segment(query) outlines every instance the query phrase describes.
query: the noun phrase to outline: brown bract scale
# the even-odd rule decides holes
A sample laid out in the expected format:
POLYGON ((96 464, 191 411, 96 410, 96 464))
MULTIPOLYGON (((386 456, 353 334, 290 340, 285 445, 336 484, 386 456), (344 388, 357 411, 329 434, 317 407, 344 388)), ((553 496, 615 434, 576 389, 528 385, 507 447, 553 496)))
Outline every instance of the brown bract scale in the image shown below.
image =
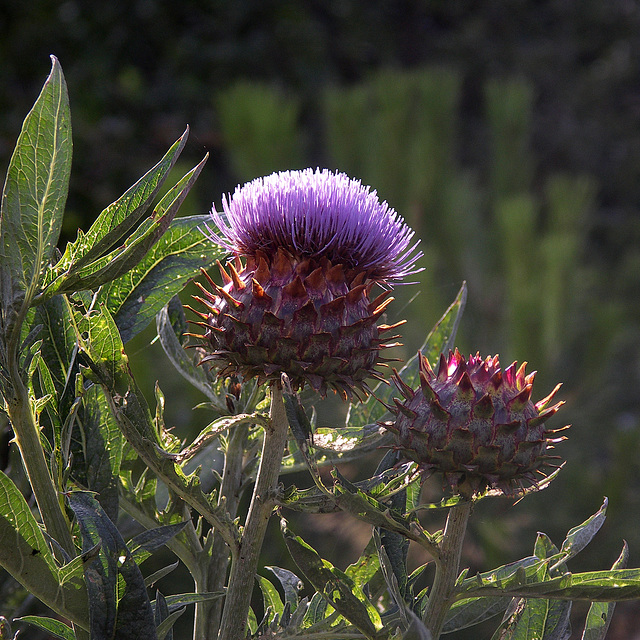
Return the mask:
POLYGON ((257 377, 260 382, 279 381, 282 372, 287 373, 294 388, 301 388, 307 383, 323 396, 330 387, 345 397, 369 394, 368 378, 381 378, 374 368, 388 360, 379 354, 382 349, 396 345, 392 330, 402 323, 391 326, 376 324, 391 300, 387 290, 371 301, 370 296, 374 282, 367 279, 367 273, 346 269, 340 264, 333 265, 327 258, 298 258, 279 248, 273 258, 258 250, 243 263, 237 258, 223 267, 219 264, 223 285, 219 286, 205 273, 209 287, 199 285, 203 295, 196 298, 207 310, 198 313, 203 333, 198 336, 207 355, 202 359, 216 369, 221 377, 238 375, 245 379, 257 377))
POLYGON ((525 374, 525 362, 518 368, 515 362, 503 371, 496 356, 483 359, 477 354, 466 359, 457 351, 441 356, 438 372, 434 372, 426 357, 419 354, 420 387, 413 391, 394 371, 394 381, 405 401, 395 400, 396 421, 383 425, 395 435, 396 448, 419 464, 424 473, 441 472, 455 493, 468 496, 496 488, 507 494, 546 477, 545 471, 556 467, 557 456, 551 456, 548 451, 565 437, 555 437, 560 430, 548 430, 544 424, 564 403, 559 402, 551 406, 552 400, 560 385, 548 396, 535 404, 530 400, 535 373, 525 374))

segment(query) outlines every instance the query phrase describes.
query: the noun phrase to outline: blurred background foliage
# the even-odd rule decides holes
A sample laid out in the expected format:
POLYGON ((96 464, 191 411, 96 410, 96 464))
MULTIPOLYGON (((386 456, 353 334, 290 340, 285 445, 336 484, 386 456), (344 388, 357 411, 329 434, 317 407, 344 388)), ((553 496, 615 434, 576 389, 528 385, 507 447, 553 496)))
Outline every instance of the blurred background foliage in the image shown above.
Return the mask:
MULTIPOLYGON (((153 0, 113 0, 96 6, 76 0, 3 0, 0 10, 0 162, 5 169, 23 119, 37 95, 53 52, 61 61, 69 87, 73 120, 74 158, 64 240, 72 239, 164 153, 188 122, 193 133, 181 161, 191 167, 207 150, 212 156, 182 213, 205 212, 239 183, 276 170, 319 166, 342 170, 372 186, 415 228, 425 254, 419 286, 398 287, 394 315, 407 318, 401 357, 411 356, 466 278, 471 294, 457 342, 465 352, 500 353, 503 363, 526 360, 539 372, 535 390, 537 400, 562 379, 567 406, 556 420, 574 424, 559 452, 568 464, 550 489, 513 506, 506 501, 478 506, 466 562, 482 568, 508 560, 532 546, 538 527, 559 541, 568 528, 595 512, 604 494, 610 497, 609 518, 598 547, 584 553, 588 569, 612 564, 624 537, 630 542, 633 566, 640 564, 640 220, 640 4, 629 0, 404 1, 364 0, 186 0, 176 3, 153 0)), ((128 348, 137 363, 137 373, 151 393, 157 376, 167 396, 167 417, 181 437, 197 426, 190 408, 200 400, 171 371, 150 330, 128 348)), ((351 523, 326 517, 324 526, 315 520, 309 530, 341 536, 345 550, 355 536, 351 523)), ((627 638, 638 609, 628 605, 611 637, 627 638)))

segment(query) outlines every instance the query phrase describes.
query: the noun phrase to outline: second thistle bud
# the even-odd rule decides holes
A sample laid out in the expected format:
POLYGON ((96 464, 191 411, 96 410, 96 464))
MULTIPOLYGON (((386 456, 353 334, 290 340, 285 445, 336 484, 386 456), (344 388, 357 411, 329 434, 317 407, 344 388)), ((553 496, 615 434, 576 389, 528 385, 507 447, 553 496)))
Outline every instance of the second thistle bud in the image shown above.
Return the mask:
POLYGON ((502 371, 497 357, 482 358, 477 354, 466 359, 457 350, 442 357, 436 374, 427 359, 420 354, 420 387, 414 390, 404 384, 396 373, 394 381, 404 397, 404 401, 396 400, 396 421, 385 425, 394 434, 397 448, 428 472, 441 472, 456 493, 471 494, 494 488, 509 493, 526 482, 536 483, 536 473, 544 475, 544 469, 554 466, 549 450, 564 437, 554 437, 557 432, 546 428, 545 423, 564 403, 551 404, 560 385, 548 396, 535 404, 530 400, 535 373, 525 375, 525 363, 518 368, 514 363, 502 371))

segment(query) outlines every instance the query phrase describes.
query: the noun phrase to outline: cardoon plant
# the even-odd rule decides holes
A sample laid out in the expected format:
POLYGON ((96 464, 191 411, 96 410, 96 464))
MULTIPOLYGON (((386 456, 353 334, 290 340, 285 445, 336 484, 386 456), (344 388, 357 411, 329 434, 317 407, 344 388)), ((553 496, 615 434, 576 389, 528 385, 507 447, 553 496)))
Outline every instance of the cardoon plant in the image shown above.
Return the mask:
POLYGON ((277 173, 239 188, 218 214, 176 218, 177 210, 199 174, 204 160, 160 196, 161 188, 186 143, 186 132, 159 162, 59 253, 57 249, 71 166, 71 129, 66 84, 56 59, 52 71, 25 122, 7 172, 0 216, 0 406, 15 438, 11 469, 0 473, 0 561, 13 602, 30 594, 49 609, 27 616, 22 606, 1 601, 0 637, 14 638, 11 625, 30 625, 65 640, 173 638, 175 621, 193 604, 193 621, 175 632, 200 640, 257 638, 427 640, 500 616, 494 640, 568 638, 572 600, 591 601, 582 638, 604 639, 616 600, 640 598, 640 569, 628 569, 626 544, 611 570, 571 573, 567 563, 588 544, 605 520, 605 507, 569 532, 559 547, 539 532, 530 556, 471 577, 460 565, 467 523, 477 501, 495 497, 518 499, 547 487, 561 466, 552 447, 564 438, 551 423, 562 402, 553 403, 556 391, 534 402, 533 376, 514 364, 502 370, 498 357, 462 356, 453 346, 465 300, 466 286, 426 338, 420 354, 389 375, 384 351, 396 338, 385 319, 390 289, 419 271, 417 243, 403 220, 370 189, 340 173, 308 170, 277 173), (153 410, 135 382, 125 344, 156 318, 157 337, 171 363, 204 397, 212 421, 187 443, 164 425, 164 394, 157 385, 153 410), (340 569, 321 557, 283 518, 289 511, 301 514, 343 511, 371 526, 371 538, 356 563, 340 569), (310 406, 334 390, 350 403, 346 422, 328 427, 315 426, 310 406), (288 568, 266 565, 274 540, 264 543, 268 523, 275 511, 282 517, 280 541, 292 557, 288 568), (339 464, 376 454, 380 463, 372 477, 352 482, 342 476, 339 464), (191 279, 202 275, 191 335, 179 293, 191 279), (408 546, 420 546, 436 565, 432 580, 428 564, 409 570, 408 546), (433 474, 443 495, 431 505, 421 499, 423 482, 433 474), (165 578, 181 563, 191 581, 186 594, 165 578), (285 478, 294 470, 311 478, 302 489, 285 478), (153 553, 162 554, 153 572, 143 563, 153 553), (447 513, 444 529, 431 533, 439 513, 447 513), (221 281, 207 274, 218 262, 221 281))

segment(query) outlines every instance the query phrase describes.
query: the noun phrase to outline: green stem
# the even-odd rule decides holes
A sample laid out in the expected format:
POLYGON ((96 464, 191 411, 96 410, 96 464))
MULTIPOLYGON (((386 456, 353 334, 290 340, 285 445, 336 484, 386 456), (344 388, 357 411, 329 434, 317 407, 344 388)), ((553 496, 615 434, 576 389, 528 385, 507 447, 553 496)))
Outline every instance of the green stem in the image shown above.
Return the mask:
POLYGON ((425 625, 431 634, 432 640, 438 640, 442 631, 446 615, 450 608, 455 587, 455 583, 458 576, 463 544, 468 521, 472 507, 472 501, 465 500, 450 508, 445 526, 443 538, 439 545, 440 549, 439 556, 436 560, 436 572, 423 619, 425 625))
MULTIPOLYGON (((243 480, 244 456, 248 428, 248 424, 242 424, 233 428, 225 454, 225 461, 220 491, 219 507, 223 504, 232 520, 236 517, 240 495, 240 490, 243 480)), ((222 590, 225 585, 229 560, 229 550, 221 536, 215 535, 208 566, 207 587, 209 591, 215 591, 222 590)), ((218 637, 222 613, 223 599, 203 603, 202 612, 207 618, 207 638, 214 639, 218 637)), ((194 640, 201 637, 194 635, 194 640)), ((196 607, 196 617, 198 612, 196 607)))
POLYGON ((73 558, 76 554, 67 519, 57 490, 48 467, 40 439, 40 434, 32 411, 28 392, 22 381, 18 368, 16 354, 11 378, 13 392, 7 400, 9 417, 12 425, 16 442, 46 530, 60 545, 69 557, 73 558))
POLYGON ((246 625, 259 558, 268 523, 275 504, 275 490, 277 485, 288 432, 288 424, 281 389, 274 383, 271 387, 271 403, 270 424, 265 428, 262 453, 252 499, 241 540, 239 552, 233 557, 230 577, 220 630, 219 640, 244 640, 246 633, 246 625))

